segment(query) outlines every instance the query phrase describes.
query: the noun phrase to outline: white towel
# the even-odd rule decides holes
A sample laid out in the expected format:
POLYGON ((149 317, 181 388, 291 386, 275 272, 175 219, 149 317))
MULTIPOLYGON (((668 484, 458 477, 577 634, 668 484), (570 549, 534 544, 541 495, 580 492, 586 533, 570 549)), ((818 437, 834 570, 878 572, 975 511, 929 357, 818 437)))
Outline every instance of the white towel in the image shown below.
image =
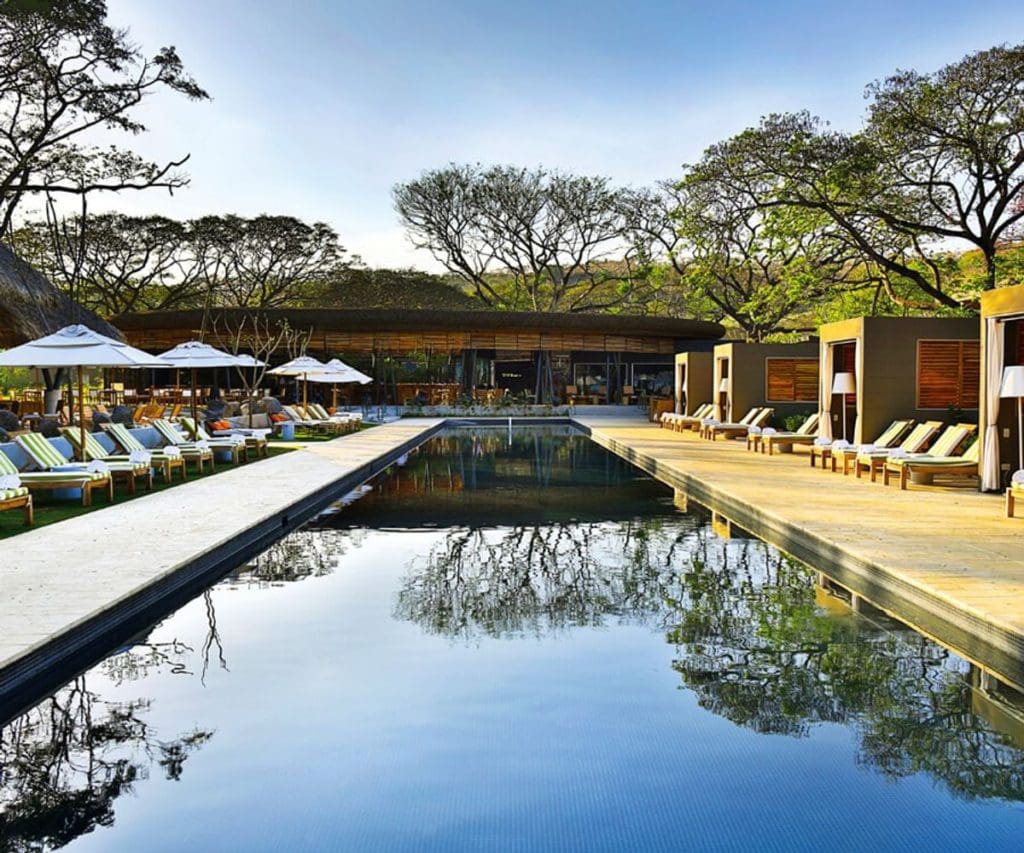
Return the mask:
POLYGON ((179 458, 181 455, 181 450, 176 446, 170 445, 163 448, 162 453, 166 456, 172 458, 179 458))
POLYGON ((209 449, 209 442, 204 439, 200 439, 195 442, 195 447, 205 451, 209 449))
POLYGON ((868 454, 876 451, 876 445, 869 443, 858 445, 857 452, 859 453, 868 454))
POLYGON ((831 446, 834 451, 840 451, 848 449, 850 445, 848 441, 844 439, 837 439, 832 442, 831 446))
MULTIPOLYGON (((771 427, 767 427, 760 430, 760 431, 763 436, 767 436, 777 434, 777 430, 771 427)), ((754 429, 758 428, 751 428, 751 432, 754 429)))
POLYGON ((717 426, 721 423, 719 420, 712 418, 706 418, 702 420, 702 425, 707 426, 717 426))
POLYGON ((755 426, 753 426, 748 429, 748 433, 754 435, 762 434, 762 428, 755 426))
POLYGON ((909 456, 908 452, 904 448, 900 447, 888 449, 887 454, 889 458, 905 458, 909 456))
POLYGON ((1017 470, 1012 476, 1011 481, 1018 484, 1024 484, 1024 470, 1017 470))
POLYGON ((831 447, 833 443, 831 439, 824 437, 817 437, 814 442, 815 445, 821 447, 831 447))
POLYGON ((150 464, 151 462, 152 454, 146 450, 134 449, 129 454, 129 461, 133 464, 150 464))
POLYGON ((99 460, 93 460, 86 466, 85 470, 91 473, 99 473, 107 475, 110 471, 110 467, 106 462, 99 460))
POLYGON ((246 440, 244 435, 240 434, 232 434, 228 436, 233 445, 238 446, 244 445, 246 440))
POLYGON ((21 484, 20 477, 16 474, 6 474, 4 475, 0 475, 0 492, 20 488, 21 484))

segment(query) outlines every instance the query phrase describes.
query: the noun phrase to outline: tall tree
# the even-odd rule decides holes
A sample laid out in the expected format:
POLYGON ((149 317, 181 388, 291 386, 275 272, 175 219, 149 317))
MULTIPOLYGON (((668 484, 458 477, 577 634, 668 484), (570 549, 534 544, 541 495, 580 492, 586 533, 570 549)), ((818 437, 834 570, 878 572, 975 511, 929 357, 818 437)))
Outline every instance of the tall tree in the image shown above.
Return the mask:
POLYGON ((736 182, 730 179, 728 162, 722 162, 718 152, 711 150, 689 172, 679 188, 679 207, 675 215, 678 234, 687 247, 687 264, 682 269, 684 281, 704 295, 743 330, 748 338, 757 341, 783 329, 785 322, 837 288, 865 284, 866 280, 856 254, 841 240, 837 240, 828 218, 816 212, 773 205, 776 184, 770 179, 736 182))
POLYGON ((94 192, 163 187, 172 190, 187 183, 187 177, 178 170, 188 156, 160 164, 148 161, 130 151, 114 146, 102 148, 86 143, 97 130, 114 130, 136 135, 146 130, 134 111, 150 94, 165 88, 196 100, 209 96, 188 74, 173 47, 164 47, 148 58, 129 39, 127 32, 110 26, 104 0, 67 0, 61 3, 6 2, 0 5, 0 232, 9 231, 15 210, 25 197, 35 194, 83 196, 94 192))
POLYGON ((202 290, 198 263, 190 249, 188 229, 184 223, 158 216, 136 217, 112 213, 99 215, 28 223, 14 232, 13 242, 19 253, 33 264, 85 306, 107 317, 135 311, 168 309, 202 304, 202 290))
POLYGON ((262 215, 250 218, 229 215, 204 217, 189 223, 192 247, 213 302, 218 305, 262 308, 282 306, 300 301, 311 287, 330 279, 355 260, 347 257, 335 231, 323 222, 309 224, 290 216, 262 215))
POLYGON ((879 179, 888 192, 879 192, 868 208, 893 229, 909 236, 923 235, 938 241, 949 239, 968 241, 982 251, 986 264, 985 290, 996 284, 996 253, 1001 243, 1020 229, 1016 227, 1024 215, 1024 45, 996 47, 969 55, 928 75, 904 70, 868 86, 871 104, 864 138, 881 167, 879 179))
POLYGON ((498 308, 543 311, 588 311, 618 307, 634 297, 643 283, 644 262, 631 240, 621 192, 604 177, 580 176, 554 171, 506 166, 452 165, 396 186, 393 192, 396 208, 415 246, 429 250, 448 270, 467 282, 484 304, 498 308))

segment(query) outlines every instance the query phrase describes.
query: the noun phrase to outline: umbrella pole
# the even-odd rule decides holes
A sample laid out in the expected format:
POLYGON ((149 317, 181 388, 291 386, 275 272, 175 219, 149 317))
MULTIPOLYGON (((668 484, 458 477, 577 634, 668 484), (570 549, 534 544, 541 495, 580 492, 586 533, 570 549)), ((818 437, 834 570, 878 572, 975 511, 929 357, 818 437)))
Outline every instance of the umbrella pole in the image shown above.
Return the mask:
POLYGON ((193 424, 195 424, 198 436, 198 423, 196 397, 196 368, 192 367, 190 372, 191 386, 191 408, 193 424))
POLYGON ((337 384, 332 382, 332 408, 337 409, 337 384))
POLYGON ((84 404, 83 381, 82 367, 80 364, 77 368, 77 380, 79 404, 80 452, 82 461, 86 461, 86 454, 85 449, 86 445, 86 441, 84 417, 84 404))
POLYGON ((303 411, 306 412, 307 408, 307 374, 303 372, 303 411))

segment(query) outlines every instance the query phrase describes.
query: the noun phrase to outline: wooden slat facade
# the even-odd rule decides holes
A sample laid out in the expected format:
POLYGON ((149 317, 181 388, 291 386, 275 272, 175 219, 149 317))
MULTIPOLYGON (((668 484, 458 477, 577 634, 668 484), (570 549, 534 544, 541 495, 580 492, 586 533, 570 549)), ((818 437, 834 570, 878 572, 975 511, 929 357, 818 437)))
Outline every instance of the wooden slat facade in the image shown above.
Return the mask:
MULTIPOLYGON (((544 350, 558 352, 590 351, 673 355, 676 343, 670 338, 566 334, 529 332, 469 331, 463 332, 351 332, 315 331, 310 346, 310 350, 331 353, 366 353, 381 351, 398 355, 431 349, 436 352, 460 352, 466 349, 491 350, 544 350)), ((125 335, 129 343, 153 351, 170 348, 198 335, 198 330, 126 329, 125 335)))

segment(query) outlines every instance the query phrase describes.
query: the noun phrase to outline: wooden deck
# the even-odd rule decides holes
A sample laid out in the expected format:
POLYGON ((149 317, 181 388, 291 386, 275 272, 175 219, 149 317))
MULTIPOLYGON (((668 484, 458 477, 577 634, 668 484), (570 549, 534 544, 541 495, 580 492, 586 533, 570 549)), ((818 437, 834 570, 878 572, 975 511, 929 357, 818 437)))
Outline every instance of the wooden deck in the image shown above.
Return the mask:
POLYGON ((1002 496, 978 493, 972 480, 958 486, 913 486, 901 493, 897 483, 888 486, 810 467, 806 449, 771 457, 746 451, 743 441, 705 441, 692 432, 677 433, 634 418, 592 418, 581 412, 573 419, 599 443, 758 536, 782 548, 898 618, 927 633, 1017 688, 1024 685, 1024 518, 1005 519, 1002 496))
POLYGON ((17 535, 4 542, 0 573, 0 716, 11 696, 58 663, 89 654, 89 647, 101 649, 118 626, 159 612, 161 602, 176 593, 192 590, 217 573, 233 567, 277 537, 301 523, 345 489, 353 488, 435 432, 444 422, 435 418, 395 422, 242 466, 209 478, 196 478, 178 487, 17 535))

